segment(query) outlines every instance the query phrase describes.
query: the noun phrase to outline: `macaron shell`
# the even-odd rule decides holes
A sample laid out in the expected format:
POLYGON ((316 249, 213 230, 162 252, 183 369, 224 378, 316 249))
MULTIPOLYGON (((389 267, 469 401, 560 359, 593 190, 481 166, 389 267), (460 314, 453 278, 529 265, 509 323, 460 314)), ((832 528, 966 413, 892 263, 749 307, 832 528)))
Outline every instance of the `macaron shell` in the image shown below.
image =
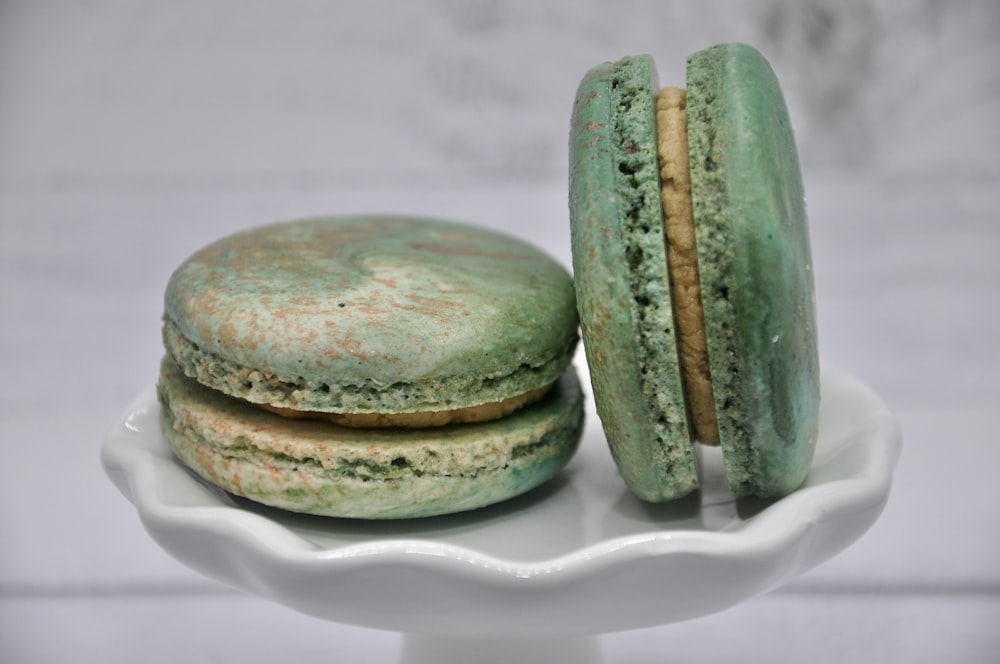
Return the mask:
POLYGON ((182 462, 210 483, 260 503, 284 509, 326 516, 374 519, 422 517, 474 509, 519 495, 552 478, 569 460, 578 446, 583 420, 582 393, 574 372, 569 369, 546 398, 503 419, 485 423, 448 426, 423 430, 388 429, 384 430, 347 429, 325 422, 284 418, 206 387, 187 378, 169 357, 163 359, 158 387, 163 432, 172 449, 182 462))
POLYGON ((626 484, 641 499, 657 502, 682 496, 697 488, 697 476, 685 412, 676 348, 665 250, 652 92, 656 76, 649 56, 640 56, 594 67, 580 83, 573 111, 570 145, 570 213, 574 273, 581 325, 595 402, 612 455, 626 484))
POLYGON ((693 208, 711 374, 728 481, 736 495, 781 496, 797 488, 807 476, 817 435, 820 392, 812 266, 802 182, 793 134, 778 81, 764 57, 750 46, 726 43, 691 55, 687 67, 687 108, 693 208))
POLYGON ((499 401, 555 381, 570 362, 577 337, 577 319, 572 282, 568 273, 549 256, 517 239, 484 229, 436 220, 389 217, 338 217, 306 220, 257 228, 224 238, 195 253, 175 271, 165 292, 164 344, 188 374, 214 388, 251 401, 295 409, 334 412, 414 412, 458 408, 499 401))

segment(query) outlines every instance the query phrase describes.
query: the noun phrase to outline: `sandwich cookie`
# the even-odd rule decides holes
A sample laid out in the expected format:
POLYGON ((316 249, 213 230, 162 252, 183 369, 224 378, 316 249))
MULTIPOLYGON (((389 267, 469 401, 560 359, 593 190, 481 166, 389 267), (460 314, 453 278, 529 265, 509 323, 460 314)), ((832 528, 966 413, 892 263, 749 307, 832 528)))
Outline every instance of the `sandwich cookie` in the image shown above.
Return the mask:
POLYGON ((757 50, 742 44, 723 44, 699 52, 688 58, 686 89, 660 88, 650 56, 629 57, 593 68, 580 84, 573 112, 571 138, 570 205, 574 272, 581 325, 597 409, 613 456, 626 483, 637 496, 648 501, 674 500, 698 488, 693 442, 721 444, 729 487, 738 496, 781 497, 801 485, 808 473, 818 432, 819 374, 810 247, 800 169, 785 102, 772 68, 757 50))
POLYGON ((159 388, 164 433, 179 458, 201 476, 224 489, 268 505, 315 514, 364 518, 416 517, 472 509, 523 493, 555 475, 577 447, 582 424, 582 395, 569 364, 578 338, 573 283, 564 269, 544 253, 516 239, 483 229, 437 220, 385 217, 332 217, 265 226, 224 238, 195 253, 174 272, 166 288, 163 336, 167 354, 161 366, 159 388))

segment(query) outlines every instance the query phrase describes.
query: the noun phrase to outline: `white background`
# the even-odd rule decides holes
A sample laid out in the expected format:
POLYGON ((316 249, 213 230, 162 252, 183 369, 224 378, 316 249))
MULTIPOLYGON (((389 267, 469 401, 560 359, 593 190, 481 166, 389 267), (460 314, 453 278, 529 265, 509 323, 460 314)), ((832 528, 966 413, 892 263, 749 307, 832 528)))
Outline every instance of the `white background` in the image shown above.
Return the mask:
POLYGON ((719 615, 682 624, 603 637, 608 661, 985 662, 1000 659, 1000 443, 997 439, 1000 356, 1000 122, 1000 5, 989 0, 668 2, 328 1, 0 0, 0 662, 133 662, 393 661, 400 644, 395 634, 327 624, 219 586, 172 561, 146 536, 133 510, 104 476, 97 460, 102 437, 137 391, 156 379, 163 286, 172 269, 196 248, 230 231, 272 221, 325 213, 384 212, 436 215, 504 229, 541 246, 569 267, 566 183, 569 115, 576 86, 589 66, 633 53, 653 53, 663 84, 683 84, 685 55, 719 41, 748 41, 766 53, 783 84, 799 141, 812 227, 822 357, 862 376, 892 406, 903 425, 904 449, 892 498, 880 522, 854 547, 791 585, 719 615))

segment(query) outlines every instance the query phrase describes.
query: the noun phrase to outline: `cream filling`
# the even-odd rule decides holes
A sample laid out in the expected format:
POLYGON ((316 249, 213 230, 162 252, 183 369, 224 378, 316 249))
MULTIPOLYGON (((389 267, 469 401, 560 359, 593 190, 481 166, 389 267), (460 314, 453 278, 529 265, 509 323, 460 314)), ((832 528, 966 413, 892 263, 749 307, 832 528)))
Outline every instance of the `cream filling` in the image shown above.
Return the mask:
POLYGON ((359 428, 427 428, 455 424, 463 424, 490 421, 506 416, 523 407, 542 399, 555 384, 556 382, 498 402, 449 410, 402 413, 332 413, 313 411, 303 411, 264 404, 257 405, 275 414, 294 419, 304 419, 325 420, 342 427, 359 428))
POLYGON ((656 95, 657 150, 660 164, 661 196, 664 213, 664 225, 667 242, 667 259, 676 329, 679 360, 686 407, 693 439, 704 444, 719 445, 719 432, 710 374, 695 239, 695 230, 691 195, 686 113, 686 95, 684 89, 667 86, 656 95))

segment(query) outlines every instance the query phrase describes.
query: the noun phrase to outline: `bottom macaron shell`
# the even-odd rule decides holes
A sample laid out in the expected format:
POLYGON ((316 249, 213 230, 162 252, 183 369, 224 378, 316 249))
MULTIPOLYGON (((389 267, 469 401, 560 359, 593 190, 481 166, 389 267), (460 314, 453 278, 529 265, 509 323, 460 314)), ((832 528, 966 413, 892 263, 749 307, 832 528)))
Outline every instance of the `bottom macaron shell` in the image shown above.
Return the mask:
POLYGON ((493 422, 417 430, 367 430, 342 428, 325 422, 286 419, 207 388, 184 376, 170 359, 163 360, 158 388, 163 433, 177 457, 205 480, 225 490, 269 506, 317 515, 372 519, 391 519, 423 517, 476 509, 520 495, 552 478, 569 460, 578 446, 583 422, 582 391, 571 368, 544 400, 493 422))

